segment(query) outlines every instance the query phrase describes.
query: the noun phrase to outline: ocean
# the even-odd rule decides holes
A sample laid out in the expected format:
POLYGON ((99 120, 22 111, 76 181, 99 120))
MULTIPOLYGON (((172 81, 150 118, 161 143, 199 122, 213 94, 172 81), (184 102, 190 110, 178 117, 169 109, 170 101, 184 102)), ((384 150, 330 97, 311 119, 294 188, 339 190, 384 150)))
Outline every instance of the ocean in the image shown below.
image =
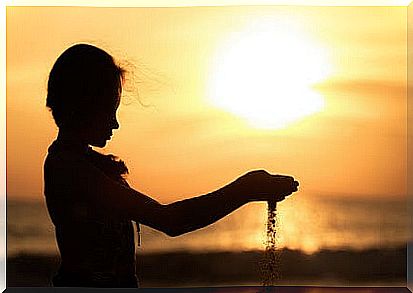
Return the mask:
MULTIPOLYGON (((407 200, 402 198, 382 199, 346 197, 313 196, 302 194, 298 196, 289 198, 278 204, 277 209, 280 224, 279 231, 279 246, 309 254, 324 250, 350 250, 383 249, 405 246, 410 237, 408 228, 409 222, 409 216, 407 208, 407 200)), ((138 253, 191 252, 239 252, 265 249, 267 208, 265 203, 250 203, 217 222, 205 228, 173 238, 146 226, 142 226, 142 245, 136 249, 138 253)), ((39 196, 39 200, 26 201, 8 199, 7 204, 7 256, 11 257, 20 254, 41 254, 54 255, 58 253, 54 236, 54 227, 48 215, 43 196, 39 196)))

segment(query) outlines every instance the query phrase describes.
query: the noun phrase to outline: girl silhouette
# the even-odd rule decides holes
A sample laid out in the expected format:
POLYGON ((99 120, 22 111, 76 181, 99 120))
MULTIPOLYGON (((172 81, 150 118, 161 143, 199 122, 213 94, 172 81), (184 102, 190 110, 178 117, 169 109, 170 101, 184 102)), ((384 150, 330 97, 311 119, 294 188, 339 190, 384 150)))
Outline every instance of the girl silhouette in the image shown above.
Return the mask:
POLYGON ((129 172, 123 161, 112 155, 104 155, 92 149, 91 146, 102 148, 111 137, 113 130, 119 128, 116 113, 121 97, 124 70, 116 65, 112 57, 104 51, 94 46, 86 44, 77 44, 67 49, 56 61, 50 73, 48 82, 47 105, 59 129, 56 140, 50 145, 44 165, 44 190, 48 211, 55 228, 57 242, 61 257, 61 263, 58 271, 52 281, 54 286, 99 287, 138 287, 135 266, 134 222, 143 224, 163 232, 170 236, 177 236, 206 226, 217 221, 248 202, 257 201, 280 201, 297 190, 298 183, 291 176, 272 175, 263 170, 251 171, 225 186, 208 194, 164 205, 129 186, 124 177, 129 172))

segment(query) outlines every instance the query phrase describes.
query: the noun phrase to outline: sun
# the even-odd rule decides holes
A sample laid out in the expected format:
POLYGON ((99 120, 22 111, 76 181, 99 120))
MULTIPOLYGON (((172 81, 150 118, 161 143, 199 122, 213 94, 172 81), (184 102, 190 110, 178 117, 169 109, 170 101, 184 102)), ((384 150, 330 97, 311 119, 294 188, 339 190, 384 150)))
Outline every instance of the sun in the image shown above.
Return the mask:
POLYGON ((318 45, 311 39, 291 21, 276 21, 272 20, 252 23, 243 30, 230 35, 217 52, 211 69, 207 97, 208 101, 214 105, 246 119, 252 125, 257 128, 274 129, 283 128, 295 121, 322 110, 324 106, 324 98, 311 87, 325 78, 331 73, 325 49, 318 45))

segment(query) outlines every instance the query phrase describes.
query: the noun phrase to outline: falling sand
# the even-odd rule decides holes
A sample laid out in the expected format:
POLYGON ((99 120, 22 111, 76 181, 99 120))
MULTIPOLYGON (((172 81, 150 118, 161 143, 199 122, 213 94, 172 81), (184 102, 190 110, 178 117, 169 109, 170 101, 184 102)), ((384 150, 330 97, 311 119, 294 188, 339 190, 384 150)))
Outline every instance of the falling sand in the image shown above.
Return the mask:
POLYGON ((280 279, 280 275, 279 271, 280 265, 280 256, 281 251, 278 249, 277 245, 279 241, 277 232, 277 228, 279 228, 279 220, 277 216, 276 207, 276 202, 268 202, 268 213, 267 226, 265 247, 264 258, 261 265, 262 273, 262 282, 263 286, 272 286, 276 285, 280 279))

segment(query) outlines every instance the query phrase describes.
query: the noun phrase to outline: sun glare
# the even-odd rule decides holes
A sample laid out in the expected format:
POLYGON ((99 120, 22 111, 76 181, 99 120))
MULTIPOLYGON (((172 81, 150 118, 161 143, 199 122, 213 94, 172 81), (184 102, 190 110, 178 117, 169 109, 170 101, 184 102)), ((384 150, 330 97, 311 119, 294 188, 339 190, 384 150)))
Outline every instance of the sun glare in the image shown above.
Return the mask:
POLYGON ((308 37, 298 26, 290 21, 262 21, 249 25, 245 30, 231 34, 230 36, 219 49, 213 64, 208 87, 208 100, 214 105, 246 119, 253 127, 268 129, 275 129, 282 128, 299 119, 322 110, 324 106, 324 98, 311 87, 325 78, 330 74, 330 67, 327 61, 325 50, 308 37))

